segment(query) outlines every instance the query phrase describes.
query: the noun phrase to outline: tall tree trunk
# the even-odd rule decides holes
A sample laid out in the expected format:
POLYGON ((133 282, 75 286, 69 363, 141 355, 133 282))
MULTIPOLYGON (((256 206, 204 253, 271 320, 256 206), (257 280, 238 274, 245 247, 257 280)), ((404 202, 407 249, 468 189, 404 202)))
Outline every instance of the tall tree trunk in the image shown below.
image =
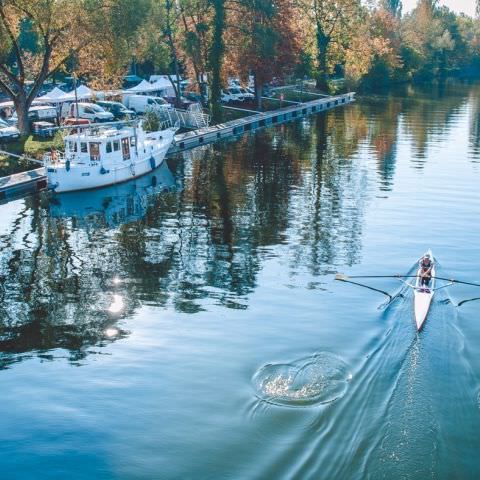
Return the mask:
POLYGON ((168 77, 174 89, 176 99, 175 102, 177 108, 181 107, 180 106, 180 93, 181 95, 179 73, 178 57, 175 44, 174 34, 172 28, 172 21, 171 16, 174 11, 174 7, 173 2, 167 0, 166 5, 166 13, 167 17, 166 30, 167 42, 170 49, 170 53, 173 61, 174 67, 175 79, 175 83, 171 80, 170 74, 168 77))
POLYGON ((26 136, 30 134, 30 126, 28 116, 28 112, 31 104, 22 90, 15 97, 13 101, 18 120, 18 128, 22 136, 26 136))
POLYGON ((225 7, 224 0, 213 0, 214 12, 214 25, 212 42, 210 50, 209 61, 211 72, 211 86, 210 99, 212 119, 215 122, 220 122, 222 118, 222 113, 220 101, 221 99, 221 89, 222 85, 221 80, 221 72, 223 63, 224 49, 225 48, 224 44, 223 35, 225 27, 225 7))
POLYGON ((330 38, 325 34, 321 25, 317 23, 316 41, 317 39, 317 56, 318 68, 316 78, 316 88, 323 91, 327 92, 329 91, 328 80, 328 72, 327 59, 328 47, 330 42, 330 38))
POLYGON ((257 102, 257 106, 259 110, 262 110, 262 102, 263 90, 263 86, 259 81, 257 76, 254 72, 254 84, 255 94, 257 102))

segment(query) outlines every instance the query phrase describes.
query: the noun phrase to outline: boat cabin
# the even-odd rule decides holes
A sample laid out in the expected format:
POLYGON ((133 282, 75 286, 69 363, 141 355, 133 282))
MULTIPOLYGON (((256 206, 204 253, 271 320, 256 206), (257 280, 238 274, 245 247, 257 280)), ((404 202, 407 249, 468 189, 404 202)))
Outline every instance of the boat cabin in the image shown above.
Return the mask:
MULTIPOLYGON (((127 129, 119 130, 113 129, 99 132, 96 134, 91 132, 72 135, 65 137, 65 159, 78 163, 95 163, 101 161, 109 163, 121 160, 126 161, 131 160, 132 156, 137 156, 137 151, 139 138, 135 129, 127 129)), ((142 145, 142 150, 145 150, 142 145)))

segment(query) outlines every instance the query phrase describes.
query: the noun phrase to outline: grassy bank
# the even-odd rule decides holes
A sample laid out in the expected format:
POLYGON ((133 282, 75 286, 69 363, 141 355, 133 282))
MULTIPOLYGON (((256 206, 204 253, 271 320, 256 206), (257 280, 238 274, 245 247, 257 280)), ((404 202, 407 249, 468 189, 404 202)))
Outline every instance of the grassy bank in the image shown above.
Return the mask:
MULTIPOLYGON (((6 143, 0 145, 0 149, 19 155, 25 155, 40 160, 45 152, 49 151, 53 147, 59 149, 63 149, 63 140, 61 134, 57 133, 53 139, 44 139, 31 135, 23 137, 17 140, 6 143)), ((34 168, 38 168, 39 164, 22 159, 6 156, 0 154, 0 176, 3 176, 28 170, 34 168)))

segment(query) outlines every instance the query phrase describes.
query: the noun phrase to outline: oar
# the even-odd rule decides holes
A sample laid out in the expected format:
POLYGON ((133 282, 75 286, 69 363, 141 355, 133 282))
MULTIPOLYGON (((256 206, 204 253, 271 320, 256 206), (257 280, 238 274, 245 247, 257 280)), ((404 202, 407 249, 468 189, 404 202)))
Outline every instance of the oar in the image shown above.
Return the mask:
POLYGON ((389 293, 379 289, 363 284, 349 280, 349 278, 356 278, 354 277, 349 277, 345 275, 341 274, 337 274, 335 277, 335 280, 341 281, 364 287, 371 290, 376 291, 385 295, 389 297, 391 302, 394 298, 389 293))
POLYGON ((455 283, 456 283, 480 287, 480 284, 469 282, 462 281, 453 279, 449 279, 441 277, 435 277, 436 279, 450 281, 448 282, 455 283))
POLYGON ((462 301, 458 303, 457 307, 459 307, 464 304, 468 302, 479 300, 480 300, 480 297, 476 297, 476 298, 467 299, 462 301))
POLYGON ((337 274, 339 275, 346 278, 346 279, 353 278, 416 278, 416 275, 402 275, 398 274, 394 275, 371 275, 353 276, 349 276, 341 274, 337 274))
MULTIPOLYGON (((343 277, 348 278, 416 278, 418 275, 403 275, 398 274, 394 275, 373 275, 351 276, 347 276, 343 275, 343 277)), ((476 283, 462 281, 454 279, 434 276, 435 279, 448 281, 451 284, 455 283, 469 285, 473 286, 480 287, 480 284, 476 283)))

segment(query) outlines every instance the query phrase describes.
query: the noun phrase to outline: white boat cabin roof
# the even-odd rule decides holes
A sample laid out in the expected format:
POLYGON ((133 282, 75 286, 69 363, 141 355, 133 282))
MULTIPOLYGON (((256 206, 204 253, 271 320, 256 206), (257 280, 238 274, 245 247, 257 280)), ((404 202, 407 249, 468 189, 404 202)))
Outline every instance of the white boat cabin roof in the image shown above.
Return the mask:
POLYGON ((84 142, 93 141, 106 141, 124 138, 134 136, 139 136, 140 133, 144 134, 143 130, 139 129, 138 128, 136 133, 133 128, 129 128, 117 129, 113 128, 107 129, 96 128, 94 129, 86 129, 80 132, 68 135, 64 137, 64 141, 69 141, 76 142, 80 141, 84 142))

